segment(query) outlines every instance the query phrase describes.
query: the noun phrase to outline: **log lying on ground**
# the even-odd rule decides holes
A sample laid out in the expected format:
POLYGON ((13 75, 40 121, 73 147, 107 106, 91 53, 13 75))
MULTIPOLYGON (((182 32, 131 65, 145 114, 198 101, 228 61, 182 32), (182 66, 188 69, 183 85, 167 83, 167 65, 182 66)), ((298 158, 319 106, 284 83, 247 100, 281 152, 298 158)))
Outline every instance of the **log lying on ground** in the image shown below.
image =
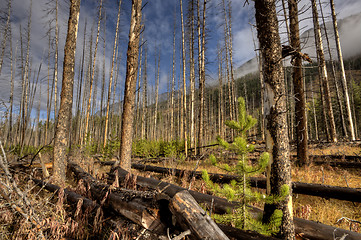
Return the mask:
MULTIPOLYGON (((76 204, 80 201, 84 201, 83 202, 82 206, 85 208, 90 208, 92 209, 100 207, 97 203, 70 190, 66 189, 64 189, 64 193, 68 201, 72 203, 76 204)), ((36 179, 32 179, 33 182, 40 187, 42 187, 51 192, 56 192, 60 190, 61 188, 58 186, 53 184, 47 183, 41 180, 36 179)))
POLYGON ((164 234, 167 227, 161 219, 161 218, 170 214, 160 211, 165 209, 160 207, 163 199, 160 194, 152 192, 144 192, 134 191, 126 189, 112 188, 109 185, 103 184, 94 179, 91 175, 82 170, 79 166, 73 163, 69 163, 68 166, 71 171, 75 174, 78 179, 82 179, 89 184, 92 196, 100 202, 106 199, 104 206, 112 209, 117 213, 122 215, 145 228, 156 233, 164 234))
POLYGON ((184 191, 179 192, 171 199, 170 204, 170 209, 173 214, 177 219, 177 221, 183 229, 190 229, 193 236, 197 239, 204 239, 225 240, 229 239, 221 230, 217 225, 204 210, 200 207, 196 201, 188 191, 184 189, 184 191))
POLYGON ((352 161, 355 162, 361 162, 361 156, 351 155, 310 155, 309 157, 313 159, 329 159, 336 160, 334 159, 340 160, 344 160, 348 162, 352 161))
POLYGON ((361 162, 350 162, 332 161, 324 161, 319 160, 311 162, 316 165, 328 165, 332 167, 349 168, 353 168, 360 169, 361 167, 361 162))
MULTIPOLYGON (((292 185, 293 189, 293 193, 302 194, 321 197, 326 198, 330 198, 355 202, 361 202, 361 189, 357 189, 345 187, 330 186, 328 185, 297 182, 293 182, 292 185)), ((173 174, 177 176, 181 177, 185 175, 200 178, 202 177, 202 173, 199 171, 192 171, 177 169, 153 166, 140 164, 132 164, 132 168, 139 170, 146 171, 151 171, 159 173, 168 174, 173 174)), ((209 173, 209 176, 212 181, 220 183, 228 183, 233 180, 235 180, 239 177, 234 175, 223 174, 209 173)), ((266 187, 266 178, 253 177, 249 179, 251 186, 263 189, 267 188, 266 187)))
MULTIPOLYGON (((266 237, 260 234, 256 233, 252 231, 244 231, 234 228, 221 225, 220 226, 225 232, 231 236, 231 239, 238 239, 271 240, 277 240, 271 237, 266 237)), ((223 237, 221 239, 229 239, 222 234, 222 230, 208 217, 213 223, 211 228, 208 225, 211 223, 203 224, 196 229, 191 229, 195 236, 205 240, 207 235, 203 235, 209 233, 212 228, 213 229, 212 236, 216 234, 223 237), (202 228, 201 234, 199 233, 202 228)), ((78 178, 80 178, 87 182, 92 182, 91 191, 94 192, 93 188, 95 179, 89 174, 83 171, 80 167, 75 164, 71 163, 69 166, 70 170, 74 172, 78 178)), ((179 215, 186 216, 180 221, 182 223, 187 221, 192 223, 199 222, 205 223, 203 218, 207 218, 208 215, 204 215, 200 214, 197 219, 191 218, 195 216, 192 214, 184 214, 181 209, 174 207, 174 211, 179 215)), ((164 211, 161 215, 161 221, 168 221, 168 225, 172 220, 163 216, 168 215, 168 213, 164 213, 166 207, 168 209, 168 201, 162 201, 162 204, 159 204, 160 212, 164 211)), ((132 220, 132 219, 127 216, 140 215, 137 214, 140 210, 135 209, 128 206, 124 206, 125 210, 128 210, 129 214, 125 216, 132 220)), ((188 198, 184 198, 181 194, 177 198, 173 198, 173 206, 177 206, 175 203, 187 202, 188 198)), ((186 224, 184 230, 190 228, 186 224)), ((197 203, 198 208, 203 211, 197 203)), ((139 220, 134 222, 139 224, 139 220)), ((114 197, 113 200, 111 199, 108 201, 114 201, 114 197)), ((194 212, 194 208, 190 211, 194 212)), ((97 194, 96 198, 100 197, 97 194)), ((135 216, 136 219, 140 217, 135 216)), ((144 224, 140 224, 140 225, 144 226, 144 224)), ((188 212, 190 212, 189 209, 188 207, 188 212)), ((170 213, 169 211, 169 216, 171 216, 170 213)), ((112 197, 112 194, 109 195, 112 197)), ((142 209, 142 206, 139 207, 142 209)), ((121 210, 124 211, 124 209, 121 210)))
MULTIPOLYGON (((324 240, 334 239, 334 236, 339 238, 346 234, 347 234, 347 238, 344 240, 356 240, 361 239, 361 234, 346 230, 311 221, 298 218, 294 218, 295 228, 296 233, 301 234, 305 239, 324 240)), ((189 190, 189 193, 195 198, 198 203, 204 203, 208 205, 213 207, 215 213, 224 214, 240 205, 236 202, 230 202, 225 199, 214 196, 209 195, 200 193, 195 191, 189 190)), ((136 182, 138 186, 152 188, 164 193, 172 197, 178 192, 187 189, 168 183, 164 182, 151 178, 136 176, 136 182)), ((114 172, 117 172, 118 176, 119 184, 124 181, 129 172, 117 167, 110 176, 110 181, 114 181, 114 172)), ((260 214, 262 213, 261 209, 253 208, 250 210, 255 214, 260 214)))

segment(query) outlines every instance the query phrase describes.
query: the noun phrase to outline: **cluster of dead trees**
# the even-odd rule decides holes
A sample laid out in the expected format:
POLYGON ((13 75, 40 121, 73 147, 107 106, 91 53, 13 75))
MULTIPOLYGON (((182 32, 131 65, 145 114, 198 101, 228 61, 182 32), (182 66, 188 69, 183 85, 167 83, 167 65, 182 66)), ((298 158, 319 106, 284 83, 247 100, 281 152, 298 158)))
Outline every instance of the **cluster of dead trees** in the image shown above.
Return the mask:
MULTIPOLYGON (((173 37, 173 55, 172 78, 170 85, 169 117, 171 130, 164 131, 157 126, 168 121, 158 122, 158 98, 160 55, 156 61, 158 65, 155 108, 151 135, 148 126, 149 122, 147 111, 147 49, 141 40, 144 27, 142 21, 142 0, 132 0, 131 5, 131 14, 126 62, 124 97, 118 118, 114 117, 115 127, 114 131, 120 143, 119 152, 119 165, 127 171, 131 170, 131 153, 134 136, 171 139, 179 138, 184 141, 186 157, 188 153, 188 139, 195 154, 201 153, 207 136, 209 141, 216 134, 233 136, 233 131, 226 131, 223 127, 224 120, 237 119, 237 110, 236 106, 237 92, 234 75, 232 41, 232 1, 224 0, 221 3, 224 32, 224 38, 219 49, 219 94, 213 97, 219 99, 217 108, 212 108, 212 100, 205 98, 206 62, 206 22, 208 0, 188 0, 188 20, 185 25, 182 0, 179 0, 181 28, 181 81, 178 85, 182 89, 178 95, 178 114, 175 120, 175 105, 175 29, 173 37), (190 100, 187 100, 187 49, 190 57, 189 75, 190 89, 190 100), (143 78, 143 108, 140 108, 140 92, 138 87, 143 78), (198 44, 198 69, 195 68, 195 40, 196 36, 198 44), (199 83, 198 92, 198 107, 196 107, 195 85, 197 74, 199 83), (211 127, 213 122, 219 128, 206 133, 211 127), (223 90, 225 78, 227 82, 226 94, 223 90), (140 121, 140 129, 135 127, 135 121, 140 121), (180 122, 175 131, 174 122, 180 122), (196 120, 196 108, 199 116, 196 120)), ((103 122, 103 101, 100 108, 100 128, 96 127, 96 116, 94 108, 97 99, 94 91, 98 45, 103 16, 103 1, 99 0, 96 37, 94 53, 91 40, 88 67, 84 66, 85 40, 86 30, 84 30, 83 56, 81 62, 80 75, 76 102, 74 97, 75 57, 79 23, 80 0, 70 0, 69 15, 64 53, 61 94, 59 100, 57 95, 58 67, 58 1, 55 1, 54 9, 48 12, 54 13, 55 25, 48 28, 54 31, 55 44, 53 90, 48 90, 48 106, 45 132, 41 133, 39 128, 40 102, 35 123, 36 127, 31 127, 31 114, 37 83, 30 84, 31 75, 30 52, 31 10, 28 19, 26 52, 22 58, 22 93, 19 116, 15 131, 13 120, 13 92, 14 80, 11 76, 11 101, 9 122, 5 124, 7 145, 18 144, 21 149, 35 139, 34 145, 48 141, 54 136, 53 165, 53 178, 57 184, 64 187, 66 178, 67 160, 75 142, 85 146, 92 139, 99 139, 105 148, 110 137, 111 119, 110 102, 118 75, 119 22, 121 9, 121 0, 119 3, 105 113, 103 122), (48 133, 51 103, 54 102, 53 134, 48 133), (87 84, 82 84, 84 71, 87 76, 87 84), (73 118, 73 102, 76 103, 76 116, 73 118), (81 116, 80 106, 84 117, 81 116)), ((289 143, 292 137, 290 131, 296 118, 295 130, 298 162, 305 164, 309 163, 308 150, 308 129, 301 55, 294 56, 292 69, 293 95, 295 106, 295 118, 289 119, 288 105, 289 101, 286 87, 276 1, 272 0, 255 0, 254 5, 258 41, 261 94, 261 131, 266 143, 266 151, 272 155, 267 171, 266 188, 268 194, 280 195, 281 187, 287 185, 292 190, 289 143)), ((334 142, 338 141, 322 38, 316 0, 311 0, 320 85, 320 93, 327 140, 334 142)), ((341 113, 341 117, 348 116, 343 121, 343 134, 352 140, 356 138, 339 40, 333 0, 330 0, 337 50, 341 71, 344 100, 347 114, 341 113)), ((266 204, 263 217, 267 223, 275 209, 282 210, 283 216, 279 235, 284 239, 294 239, 295 235, 294 220, 292 216, 292 191, 285 199, 275 204, 266 204)), ((288 8, 282 0, 289 45, 298 52, 301 52, 298 0, 287 0, 288 8)), ((184 210, 176 208, 198 208, 194 201, 184 203, 185 199, 190 200, 183 191, 179 199, 172 195, 170 212, 184 210)), ((9 0, 7 18, 1 58, 0 75, 6 43, 8 35, 11 41, 11 0, 9 0)), ((87 175, 86 179, 99 197, 103 194, 93 178, 87 175)), ((187 223, 189 216, 183 216, 178 222, 191 228, 187 223)), ((10 44, 11 75, 13 77, 13 50, 10 44)), ((102 101, 104 96, 105 80, 103 62, 102 101)), ((131 214, 139 210, 138 202, 128 208, 135 209, 131 214)), ((198 227, 190 233, 202 238, 196 230, 204 230, 198 227)), ((121 209, 123 202, 111 207, 121 209)), ((244 94, 247 97, 247 87, 243 86, 244 94)), ((212 226, 211 219, 204 220, 212 226)), ((50 64, 48 64, 48 76, 50 76, 50 64)), ((317 124, 315 112, 313 121, 317 124)), ((214 230, 214 236, 221 231, 214 230)), ((103 50, 106 46, 104 35, 103 50)), ((41 71, 40 64, 37 80, 41 71)), ((118 169, 118 176, 123 173, 118 169)), ((22 55, 23 47, 21 39, 22 55)))

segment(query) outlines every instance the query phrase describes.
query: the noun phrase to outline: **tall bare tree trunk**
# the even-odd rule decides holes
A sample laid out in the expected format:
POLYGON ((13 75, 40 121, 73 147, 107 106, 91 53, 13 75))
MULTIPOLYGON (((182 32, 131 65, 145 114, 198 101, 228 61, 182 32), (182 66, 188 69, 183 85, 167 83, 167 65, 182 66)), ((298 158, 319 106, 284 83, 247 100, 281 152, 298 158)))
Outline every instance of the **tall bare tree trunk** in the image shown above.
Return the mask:
POLYGON ((144 48, 145 54, 144 64, 143 69, 144 67, 143 79, 142 83, 143 87, 143 97, 142 114, 141 123, 142 121, 141 134, 141 139, 143 139, 143 138, 147 139, 148 125, 147 126, 148 107, 148 102, 147 83, 147 48, 145 44, 145 50, 144 48))
POLYGON ((312 5, 313 19, 315 35, 315 40, 316 44, 317 54, 319 58, 319 72, 323 87, 325 103, 326 103, 327 122, 328 120, 330 127, 330 140, 333 142, 337 142, 336 128, 334 118, 332 105, 330 93, 329 88, 326 65, 324 55, 322 40, 321 36, 321 32, 318 19, 318 13, 317 9, 316 0, 311 0, 312 5))
MULTIPOLYGON (((11 13, 11 1, 13 0, 8 0, 8 8, 7 19, 4 32, 3 39, 1 47, 0 64, 0 74, 1 76, 1 72, 3 63, 4 56, 5 54, 7 39, 9 34, 11 37, 11 27, 10 23, 11 13)), ((10 36, 10 43, 11 41, 12 40, 10 36)))
POLYGON ((313 79, 311 79, 310 82, 311 95, 312 101, 312 110, 314 118, 315 135, 315 139, 318 140, 319 140, 319 136, 317 120, 316 109, 315 105, 314 90, 312 82, 313 82, 313 79))
MULTIPOLYGON (((230 75, 232 83, 232 93, 233 103, 234 109, 235 119, 238 119, 238 114, 237 101, 238 97, 236 95, 236 91, 234 75, 233 62, 233 44, 232 25, 232 9, 231 2, 232 1, 228 0, 228 25, 227 23, 228 28, 227 32, 228 32, 227 36, 228 40, 229 61, 230 67, 230 75)), ((246 109, 247 107, 247 90, 246 81, 243 82, 244 88, 244 93, 245 91, 244 97, 246 104, 246 109)), ((226 19, 227 21, 227 16, 226 19)))
MULTIPOLYGON (((140 47, 140 55, 139 60, 138 83, 137 91, 136 108, 136 118, 135 123, 136 121, 135 128, 135 134, 136 138, 139 138, 139 124, 138 124, 140 121, 140 129, 142 129, 141 115, 140 110, 140 91, 141 87, 142 69, 142 62, 143 48, 142 43, 143 45, 143 35, 141 40, 140 47)), ((141 133, 141 130, 140 131, 141 133)))
POLYGON ((82 106, 81 105, 81 100, 83 84, 84 68, 85 55, 86 39, 86 35, 87 21, 85 21, 84 31, 83 42, 82 56, 80 70, 79 72, 80 82, 78 82, 78 90, 77 101, 76 112, 77 120, 76 118, 75 136, 76 142, 81 143, 81 120, 82 116, 81 111, 82 106))
POLYGON ((205 108, 204 104, 205 100, 204 98, 205 78, 205 23, 206 5, 207 1, 205 0, 204 0, 203 5, 203 9, 202 22, 201 24, 200 15, 200 0, 197 1, 198 32, 198 45, 200 58, 199 59, 199 95, 199 113, 198 136, 198 153, 202 153, 202 148, 199 148, 204 145, 204 108, 205 108), (202 31, 199 30, 202 28, 202 31))
POLYGON ((187 110, 186 84, 186 67, 185 40, 184 26, 183 15, 183 9, 182 0, 180 0, 181 21, 182 37, 182 69, 183 89, 183 100, 181 114, 181 129, 183 134, 182 136, 185 142, 185 156, 187 157, 188 152, 187 149, 187 127, 186 129, 187 123, 187 114, 186 108, 187 110))
POLYGON ((119 0, 119 5, 118 12, 116 29, 114 43, 112 59, 112 63, 108 88, 108 93, 106 109, 105 127, 104 130, 104 138, 103 147, 105 147, 107 142, 108 132, 109 118, 110 98, 111 98, 113 74, 115 57, 115 52, 117 48, 118 35, 119 29, 120 16, 121 6, 121 0, 119 0))
POLYGON ((189 16, 188 22, 189 20, 189 32, 190 36, 189 41, 189 60, 190 66, 189 64, 190 70, 190 93, 191 97, 190 102, 190 147, 194 149, 194 154, 196 155, 197 154, 196 149, 196 141, 197 143, 195 136, 195 68, 194 63, 195 65, 194 58, 194 0, 190 0, 192 1, 189 1, 189 8, 188 10, 189 16))
POLYGON ((154 121, 153 138, 155 140, 157 140, 157 124, 158 106, 158 97, 159 87, 160 63, 160 50, 159 48, 158 57, 158 62, 156 58, 155 65, 156 67, 157 65, 157 69, 155 77, 156 82, 155 91, 156 91, 155 96, 155 104, 154 121))
POLYGON ((134 105, 135 99, 135 92, 138 67, 139 41, 141 29, 141 16, 142 0, 133 0, 132 5, 131 20, 129 34, 129 40, 127 54, 126 79, 125 82, 124 98, 122 120, 122 124, 120 138, 120 150, 119 154, 120 158, 120 166, 129 172, 131 169, 131 153, 133 134, 134 105))
POLYGON ((44 144, 43 142, 44 146, 48 140, 49 123, 50 121, 51 104, 50 91, 50 57, 51 41, 51 37, 50 32, 49 30, 48 48, 48 54, 47 58, 48 62, 47 75, 47 116, 46 120, 44 138, 44 144))
POLYGON ((341 77, 346 105, 347 117, 348 115, 349 128, 351 135, 351 140, 353 141, 356 139, 355 134, 354 126, 351 112, 351 108, 350 103, 348 91, 346 78, 342 54, 340 41, 338 31, 336 15, 335 11, 334 2, 333 0, 330 0, 332 16, 334 29, 334 32, 338 56, 341 69, 341 77))
POLYGON ((9 124, 8 141, 10 144, 14 143, 13 126, 13 109, 14 91, 14 73, 15 67, 16 69, 17 48, 17 44, 15 49, 15 53, 13 56, 13 50, 12 39, 11 28, 9 29, 10 49, 10 79, 11 83, 10 96, 10 100, 9 119, 9 124))
MULTIPOLYGON (((302 66, 302 60, 300 56, 296 56, 294 60, 293 74, 292 78, 293 78, 295 105, 296 132, 297 148, 297 155, 298 161, 302 164, 308 164, 309 160, 308 155, 308 141, 307 130, 306 107, 306 102, 305 98, 303 81, 302 66)), ((301 50, 299 32, 298 9, 297 4, 297 0, 288 0, 289 13, 290 23, 290 43, 293 48, 300 52, 301 50)))
POLYGON ((92 71, 90 81, 89 96, 87 104, 86 114, 85 131, 86 136, 88 133, 89 122, 90 110, 91 101, 93 88, 94 75, 96 66, 96 59, 98 43, 99 39, 100 29, 101 20, 102 8, 102 0, 100 0, 99 6, 98 19, 97 32, 95 48, 94 53, 92 68, 92 71))
POLYGON ((174 99, 175 81, 175 54, 176 48, 175 43, 176 37, 175 33, 176 29, 176 15, 174 17, 173 42, 173 46, 172 65, 172 73, 171 92, 171 102, 170 121, 170 140, 173 140, 174 134, 174 110, 175 106, 174 99))
POLYGON ((54 72, 54 123, 56 123, 57 119, 57 111, 58 105, 57 101, 58 93, 57 94, 58 86, 58 52, 59 36, 58 17, 58 0, 56 0, 55 3, 56 4, 55 9, 55 44, 56 44, 55 48, 54 61, 55 59, 54 72))
POLYGON ((286 120, 286 104, 285 87, 281 57, 281 48, 275 2, 274 0, 256 0, 255 2, 257 31, 262 55, 265 86, 265 97, 266 135, 266 147, 271 156, 270 163, 270 168, 267 172, 267 188, 269 193, 279 195, 283 185, 287 185, 290 191, 289 195, 282 201, 272 204, 265 204, 264 221, 268 222, 273 212, 278 208, 283 213, 279 236, 283 239, 293 240, 295 237, 293 221, 292 200, 291 173, 288 132, 286 120))
POLYGON ((102 137, 104 123, 103 118, 104 99, 105 85, 105 74, 106 70, 105 65, 106 47, 106 13, 104 14, 104 18, 103 39, 103 54, 102 73, 102 80, 101 93, 101 97, 100 116, 100 121, 99 136, 99 140, 103 142, 105 141, 102 139, 103 135, 102 137))
POLYGON ((219 88, 219 95, 218 114, 218 135, 222 138, 224 138, 224 112, 223 93, 223 63, 222 65, 223 59, 223 52, 219 44, 217 45, 218 53, 217 55, 218 59, 218 68, 219 88))
POLYGON ((324 33, 326 40, 327 45, 327 49, 329 56, 329 61, 331 65, 331 77, 334 81, 336 90, 336 94, 337 100, 339 107, 343 133, 346 138, 348 138, 348 134, 346 125, 344 117, 344 114, 343 105, 336 75, 335 66, 333 59, 329 40, 328 33, 324 16, 321 1, 319 0, 320 11, 322 20, 322 24, 324 29, 324 33))
POLYGON ((75 58, 76 45, 80 7, 80 0, 71 0, 69 17, 67 35, 64 51, 63 73, 63 77, 61 94, 60 105, 54 143, 54 154, 53 175, 55 182, 59 185, 64 186, 66 177, 67 157, 67 151, 69 134, 72 111, 73 93, 74 72, 75 58))

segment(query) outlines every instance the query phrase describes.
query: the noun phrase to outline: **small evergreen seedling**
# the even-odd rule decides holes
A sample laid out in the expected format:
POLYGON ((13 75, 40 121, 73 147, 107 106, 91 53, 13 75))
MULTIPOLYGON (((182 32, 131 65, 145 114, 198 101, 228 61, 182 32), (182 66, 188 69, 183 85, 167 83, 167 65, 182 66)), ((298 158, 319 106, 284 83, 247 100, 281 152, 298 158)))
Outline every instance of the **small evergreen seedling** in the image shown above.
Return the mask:
POLYGON ((247 136, 247 132, 256 124, 257 120, 251 116, 247 114, 245 107, 245 103, 244 99, 240 97, 238 100, 239 106, 239 116, 238 121, 231 120, 225 122, 225 125, 236 131, 236 135, 237 135, 232 143, 229 143, 220 137, 218 135, 217 140, 220 146, 236 154, 239 160, 235 166, 231 166, 227 164, 220 164, 214 155, 209 156, 212 164, 231 173, 235 174, 240 177, 235 181, 230 182, 230 184, 224 184, 222 187, 212 182, 206 170, 203 171, 203 178, 209 188, 215 193, 226 197, 228 200, 233 201, 237 200, 241 203, 240 207, 233 213, 222 216, 222 220, 230 221, 237 227, 244 229, 254 230, 267 235, 277 232, 281 223, 282 215, 282 211, 277 210, 273 213, 270 224, 265 225, 259 220, 253 219, 247 210, 247 204, 254 202, 260 202, 273 203, 283 200, 288 194, 289 190, 287 184, 282 188, 283 190, 281 196, 267 196, 258 192, 251 191, 247 178, 262 173, 268 165, 269 155, 267 152, 263 153, 255 166, 248 164, 248 154, 254 151, 254 145, 248 143, 246 138, 247 136))

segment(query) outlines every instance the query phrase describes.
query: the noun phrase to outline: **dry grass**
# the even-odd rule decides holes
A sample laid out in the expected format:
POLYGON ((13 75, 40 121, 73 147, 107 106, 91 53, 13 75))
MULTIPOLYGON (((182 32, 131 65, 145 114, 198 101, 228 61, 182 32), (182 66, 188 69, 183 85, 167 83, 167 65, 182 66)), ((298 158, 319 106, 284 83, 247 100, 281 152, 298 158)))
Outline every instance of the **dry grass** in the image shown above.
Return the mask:
MULTIPOLYGON (((344 217, 361 222, 361 204, 347 201, 343 201, 332 199, 327 199, 305 195, 295 194, 293 199, 294 215, 301 218, 321 222, 328 225, 358 232, 361 232, 361 225, 357 223, 351 223, 346 220, 342 220, 338 222, 338 220, 344 217)), ((309 183, 316 183, 344 187, 361 188, 361 172, 357 169, 343 169, 335 167, 331 167, 326 165, 322 166, 317 166, 311 165, 307 167, 293 167, 292 172, 292 180, 295 181, 309 183)), ((310 154, 325 155, 356 155, 361 152, 359 146, 355 144, 353 145, 338 144, 338 145, 325 146, 322 148, 310 148, 310 154)), ((198 161, 186 161, 179 163, 173 161, 171 162, 163 162, 155 165, 163 167, 176 168, 188 170, 194 170, 198 161)), ((190 182, 184 178, 180 179, 170 175, 164 176, 160 174, 136 172, 139 174, 161 178, 162 180, 187 187, 190 182)), ((205 168, 208 172, 217 173, 228 173, 210 164, 208 160, 204 160, 199 163, 198 172, 205 168)), ((207 191, 202 181, 196 180, 192 185, 192 189, 204 192, 207 191)))

